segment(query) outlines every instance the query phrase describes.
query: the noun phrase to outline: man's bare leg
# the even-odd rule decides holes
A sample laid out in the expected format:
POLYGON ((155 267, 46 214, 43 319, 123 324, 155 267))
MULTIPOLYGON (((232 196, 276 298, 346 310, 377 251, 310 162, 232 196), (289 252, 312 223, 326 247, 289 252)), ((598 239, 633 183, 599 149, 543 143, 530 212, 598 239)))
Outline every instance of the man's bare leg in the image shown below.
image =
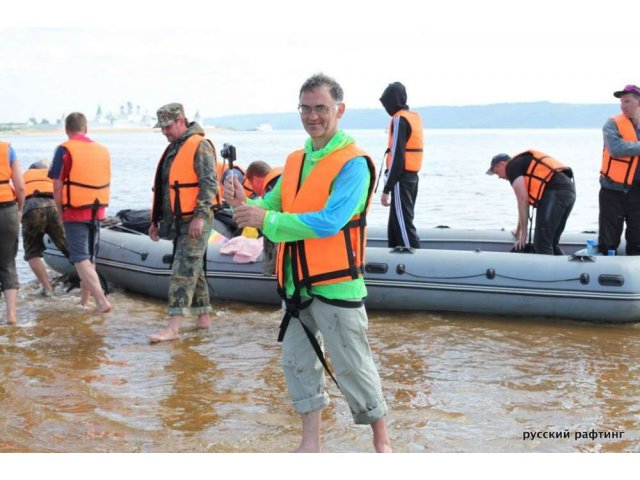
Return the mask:
POLYGON ((43 289, 43 292, 52 292, 52 287, 49 280, 45 265, 41 257, 35 257, 28 260, 29 265, 43 289))
POLYGON ((301 443, 294 453, 319 453, 321 444, 320 439, 321 410, 314 411, 304 414, 300 414, 303 430, 301 443))
POLYGON ((80 302, 83 307, 87 307, 91 294, 91 293, 88 288, 87 288, 83 282, 80 282, 81 297, 81 301, 80 302))
POLYGON ((383 416, 371 424, 373 435, 373 441, 374 447, 377 453, 392 453, 391 443, 386 430, 386 424, 383 416))
POLYGON ((17 289, 8 289, 3 291, 3 292, 5 298, 6 306, 7 324, 15 324, 17 321, 17 289))
POLYGON ((174 340, 178 339, 179 330, 184 317, 180 315, 174 315, 176 316, 171 316, 168 324, 166 328, 154 334, 148 336, 150 343, 156 343, 166 341, 174 340))
POLYGON ((209 328, 210 324, 210 318, 208 313, 206 313, 198 315, 196 324, 197 328, 204 329, 209 328))
POLYGON ((111 311, 112 307, 106 298, 101 286, 100 281, 94 266, 89 259, 87 259, 74 264, 84 288, 88 288, 96 302, 95 313, 106 313, 111 311))

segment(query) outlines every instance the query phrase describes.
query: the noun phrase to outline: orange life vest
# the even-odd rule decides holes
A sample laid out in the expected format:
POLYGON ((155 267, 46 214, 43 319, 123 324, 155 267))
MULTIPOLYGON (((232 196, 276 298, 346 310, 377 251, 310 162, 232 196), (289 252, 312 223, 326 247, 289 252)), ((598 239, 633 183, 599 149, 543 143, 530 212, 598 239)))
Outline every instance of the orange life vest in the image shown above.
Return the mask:
POLYGON ((393 143, 394 132, 392 127, 396 116, 405 118, 409 122, 411 129, 411 133, 407 141, 405 152, 405 158, 404 171, 417 172, 421 170, 423 155, 423 127, 421 119, 418 113, 408 110, 400 110, 392 117, 389 129, 388 146, 386 153, 386 167, 390 170, 394 152, 392 150, 394 142, 393 143))
MULTIPOLYGON (((639 159, 638 155, 631 157, 613 157, 605 146, 603 148, 602 164, 600 174, 616 183, 623 184, 628 186, 632 185, 639 159)), ((630 119, 623 114, 613 117, 619 132, 623 140, 629 142, 638 142, 638 138, 636 130, 630 119)))
POLYGON ((12 170, 9 161, 9 143, 4 142, 0 142, 0 203, 2 203, 16 200, 14 189, 10 183, 10 179, 12 178, 12 170))
POLYGON ((546 186, 557 172, 568 170, 570 169, 555 159, 541 152, 533 150, 528 150, 517 155, 513 158, 526 153, 530 153, 533 157, 530 162, 524 177, 525 184, 528 192, 528 199, 530 205, 536 208, 542 198, 546 186))
POLYGON ((38 197, 49 197, 53 198, 53 180, 47 176, 48 170, 45 168, 30 168, 24 172, 23 176, 25 184, 25 198, 38 197))
POLYGON ((300 213, 318 211, 323 209, 330 195, 333 183, 343 166, 353 158, 361 156, 366 157, 370 172, 370 182, 365 211, 353 216, 347 224, 336 234, 329 237, 307 239, 293 242, 281 243, 278 249, 278 267, 277 276, 280 292, 284 292, 284 263, 288 255, 292 265, 293 279, 297 289, 304 287, 309 288, 313 285, 330 284, 355 279, 362 275, 364 264, 366 237, 366 217, 375 180, 375 167, 370 157, 360 148, 352 144, 344 148, 334 152, 320 161, 311 171, 303 183, 299 185, 304 159, 304 151, 300 150, 291 154, 287 159, 281 181, 282 203, 282 211, 288 213, 300 213))
MULTIPOLYGON (((177 218, 192 216, 195 210, 197 199, 199 192, 199 180, 196 172, 194 166, 195 157, 201 141, 209 141, 199 134, 195 134, 188 137, 180 148, 170 167, 169 176, 169 183, 170 203, 173 214, 177 218)), ((166 154, 166 149, 158 164, 156 174, 156 180, 161 173, 162 164, 166 154)), ((156 201, 154 192, 154 209, 162 203, 156 201)), ((211 205, 215 206, 217 200, 215 195, 211 200, 211 205)), ((152 215, 154 219, 158 217, 154 211, 152 215)), ((214 161, 217 161, 214 148, 214 161)))
POLYGON ((283 167, 274 167, 266 175, 263 180, 262 187, 262 191, 258 193, 263 197, 267 193, 274 187, 276 183, 278 178, 282 175, 283 167))
POLYGON ((62 193, 62 203, 64 207, 77 208, 85 208, 97 206, 107 207, 109 203, 111 171, 110 156, 108 150, 98 143, 75 140, 69 140, 61 145, 69 152, 71 159, 71 166, 67 178, 63 180, 62 193))

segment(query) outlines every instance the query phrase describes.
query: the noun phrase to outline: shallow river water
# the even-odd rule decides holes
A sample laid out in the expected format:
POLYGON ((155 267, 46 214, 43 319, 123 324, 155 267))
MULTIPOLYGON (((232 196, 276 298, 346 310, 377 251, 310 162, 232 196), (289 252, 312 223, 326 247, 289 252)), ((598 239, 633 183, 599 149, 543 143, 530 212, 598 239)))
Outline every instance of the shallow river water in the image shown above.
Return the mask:
MULTIPOLYGON (((275 308, 241 303, 217 303, 210 331, 195 330, 188 320, 180 341, 149 346, 146 336, 166 323, 166 303, 118 290, 109 296, 115 312, 98 316, 80 308, 78 292, 58 283, 52 300, 39 297, 27 265, 19 258, 21 287, 18 326, 6 326, 4 302, 0 300, 0 452, 286 452, 298 446, 300 426, 285 389, 276 337, 281 314, 275 308)), ((427 312, 369 312, 369 338, 382 377, 384 393, 390 408, 387 425, 396 452, 640 452, 640 373, 639 369, 640 325, 598 325, 565 320, 427 312)), ((597 174, 600 139, 598 131, 426 131, 429 144, 419 198, 418 225, 511 228, 516 217, 515 200, 507 184, 483 175, 491 153, 535 148, 541 149, 572 165, 577 174, 579 200, 566 231, 597 228, 597 174)), ((113 213, 122 208, 147 208, 154 165, 165 143, 161 135, 100 133, 93 137, 111 147, 115 168, 113 213)), ((370 429, 353 425, 347 406, 338 391, 330 385, 332 404, 324 413, 323 447, 330 452, 371 452, 370 429)), ((303 132, 213 132, 214 141, 235 143, 245 164, 260 157, 273 164, 302 142, 303 132)), ((24 165, 51 155, 61 136, 17 137, 9 138, 24 165)), ((355 132, 367 149, 378 155, 384 150, 384 132, 355 132)), ((373 210, 374 223, 383 223, 387 212, 377 204, 373 210)))

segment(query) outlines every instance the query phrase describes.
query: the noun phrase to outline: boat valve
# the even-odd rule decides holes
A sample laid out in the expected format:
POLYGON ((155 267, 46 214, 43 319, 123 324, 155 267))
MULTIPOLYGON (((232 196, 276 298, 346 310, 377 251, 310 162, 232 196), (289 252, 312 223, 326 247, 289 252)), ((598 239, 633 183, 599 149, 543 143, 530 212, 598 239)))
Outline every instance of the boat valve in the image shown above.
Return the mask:
POLYGON ((496 274, 495 269, 491 268, 488 268, 485 273, 487 279, 492 280, 495 278, 496 274))
POLYGON ((406 268, 404 264, 398 264, 396 268, 396 273, 399 274, 404 274, 406 270, 406 268))
POLYGON ((585 273, 582 273, 580 276, 580 282, 582 285, 586 285, 589 284, 590 280, 589 274, 585 273))

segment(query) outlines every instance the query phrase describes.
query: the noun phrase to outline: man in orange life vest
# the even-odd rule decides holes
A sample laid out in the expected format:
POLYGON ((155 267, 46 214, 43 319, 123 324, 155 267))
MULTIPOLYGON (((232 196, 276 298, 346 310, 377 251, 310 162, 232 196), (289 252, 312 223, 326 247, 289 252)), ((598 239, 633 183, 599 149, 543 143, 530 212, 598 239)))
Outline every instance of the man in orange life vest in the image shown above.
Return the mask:
POLYGON ((410 110, 407 104, 407 94, 404 85, 398 81, 388 85, 381 96, 380 100, 388 114, 392 117, 389 129, 388 147, 385 153, 386 167, 386 179, 381 197, 381 204, 386 207, 390 206, 388 225, 388 247, 420 248, 420 240, 413 223, 415 202, 417 197, 419 178, 418 173, 422 165, 423 151, 423 127, 419 114, 410 110))
POLYGON ((53 197, 63 222, 69 255, 69 260, 73 263, 81 281, 82 295, 82 303, 85 307, 91 293, 96 303, 95 311, 99 313, 111 312, 112 307, 106 298, 93 263, 97 252, 100 225, 105 216, 105 210, 109 203, 111 172, 110 154, 106 148, 87 137, 87 120, 84 114, 75 111, 65 118, 65 129, 68 140, 57 148, 48 175, 54 182, 53 197))
POLYGON ((69 256, 67 249, 63 226, 53 198, 54 185, 52 180, 48 176, 48 161, 41 161, 33 164, 25 171, 23 176, 25 185, 25 205, 22 217, 22 231, 24 255, 24 259, 28 262, 31 269, 42 286, 41 295, 46 296, 52 296, 53 290, 42 258, 45 248, 43 238, 46 233, 59 250, 67 257, 69 256))
MULTIPOLYGON (((258 160, 253 162, 247 167, 246 174, 246 178, 252 191, 259 197, 263 197, 274 188, 282 173, 283 169, 282 167, 271 168, 266 162, 258 160)), ((263 274, 267 276, 275 275, 275 266, 277 249, 276 244, 270 241, 267 237, 263 236, 263 274)))
POLYGON ((614 96, 620 99, 621 114, 608 119, 603 128, 604 145, 600 181, 601 188, 599 194, 599 224, 598 247, 600 253, 607 255, 608 250, 618 250, 625 220, 626 222, 626 255, 640 255, 640 169, 638 165, 640 154, 640 87, 628 84, 624 89, 615 92, 614 96))
POLYGON ((204 258, 213 224, 213 207, 217 203, 216 196, 218 184, 216 173, 216 153, 213 145, 205 136, 204 130, 195 122, 187 122, 182 104, 170 103, 157 110, 157 123, 154 128, 159 128, 170 143, 164 152, 158 164, 155 177, 151 224, 148 234, 153 241, 158 241, 161 236, 174 241, 174 251, 171 277, 168 295, 168 312, 170 319, 166 328, 148 337, 151 343, 177 339, 181 323, 186 315, 197 316, 197 328, 208 328, 210 324, 209 314, 211 310, 209 292, 204 270, 204 258))
POLYGON ((328 371, 321 346, 325 346, 334 367, 336 380, 348 403, 355 423, 371 425, 376 452, 391 452, 391 446, 386 430, 385 418, 387 407, 382 392, 380 378, 373 359, 366 332, 368 322, 364 302, 366 287, 362 276, 366 241, 366 217, 375 179, 375 166, 369 156, 355 144, 354 139, 338 128, 338 122, 345 112, 342 87, 333 79, 321 73, 306 79, 300 90, 298 108, 303 126, 309 135, 304 148, 289 154, 280 180, 263 199, 246 199, 239 180, 225 186, 225 199, 234 209, 234 219, 240 227, 260 228, 269 239, 279 243, 277 266, 278 287, 286 309, 278 338, 283 342, 283 366, 288 390, 302 422, 302 440, 296 452, 320 452, 321 411, 330 403, 325 388, 323 365, 328 371))
POLYGON ((515 233, 516 239, 515 250, 522 250, 526 246, 530 206, 536 209, 536 219, 533 246, 536 254, 563 255, 558 243, 576 199, 572 170, 558 161, 538 151, 530 150, 521 153, 512 158, 506 154, 499 154, 493 157, 489 168, 486 173, 490 175, 495 175, 510 182, 516 196, 518 208, 518 221, 515 233))

